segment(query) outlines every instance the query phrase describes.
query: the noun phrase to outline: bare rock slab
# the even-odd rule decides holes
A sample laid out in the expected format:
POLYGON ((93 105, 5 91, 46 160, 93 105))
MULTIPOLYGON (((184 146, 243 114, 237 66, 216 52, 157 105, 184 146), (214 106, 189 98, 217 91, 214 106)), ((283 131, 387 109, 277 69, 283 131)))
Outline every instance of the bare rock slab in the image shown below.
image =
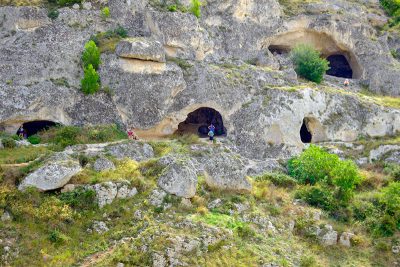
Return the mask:
POLYGON ((30 174, 22 181, 18 188, 19 190, 23 190, 29 187, 34 187, 42 191, 47 191, 56 189, 61 188, 68 183, 71 178, 76 174, 81 171, 81 167, 78 161, 63 153, 58 153, 50 158, 46 164, 30 174))
POLYGON ((153 61, 162 63, 166 63, 165 57, 165 53, 163 45, 158 41, 151 38, 129 38, 119 42, 116 48, 116 53, 119 57, 126 58, 143 60, 148 61, 153 61))

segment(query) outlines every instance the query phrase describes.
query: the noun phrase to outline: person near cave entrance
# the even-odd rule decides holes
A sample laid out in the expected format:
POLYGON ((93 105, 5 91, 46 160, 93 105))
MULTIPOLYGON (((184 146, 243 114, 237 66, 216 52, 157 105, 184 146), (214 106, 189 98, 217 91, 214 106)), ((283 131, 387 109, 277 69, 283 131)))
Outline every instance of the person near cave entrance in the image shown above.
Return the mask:
POLYGON ((345 79, 343 83, 345 87, 347 87, 351 84, 350 83, 349 79, 345 79))
POLYGON ((209 139, 212 143, 214 139, 214 131, 210 130, 208 133, 209 139))
POLYGON ((212 122, 208 128, 210 132, 211 130, 214 134, 215 132, 215 127, 212 122))
POLYGON ((134 129, 132 126, 128 131, 128 138, 131 140, 138 140, 138 138, 134 131, 134 129))
POLYGON ((27 137, 27 135, 25 129, 24 130, 23 125, 21 125, 18 130, 17 133, 18 136, 22 139, 26 139, 27 137))

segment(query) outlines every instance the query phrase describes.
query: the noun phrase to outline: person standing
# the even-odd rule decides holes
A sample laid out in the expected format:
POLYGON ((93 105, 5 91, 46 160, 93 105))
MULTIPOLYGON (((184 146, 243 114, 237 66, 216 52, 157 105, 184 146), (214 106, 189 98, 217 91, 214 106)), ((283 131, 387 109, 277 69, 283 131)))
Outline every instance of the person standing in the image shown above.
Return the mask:
POLYGON ((215 133, 215 126, 211 123, 209 127, 208 126, 209 131, 211 131, 215 133))
POLYGON ((209 139, 212 143, 214 139, 214 131, 210 130, 208 133, 209 139))
POLYGON ((26 138, 26 134, 24 129, 23 126, 24 125, 21 125, 18 130, 17 133, 18 136, 22 139, 26 138))

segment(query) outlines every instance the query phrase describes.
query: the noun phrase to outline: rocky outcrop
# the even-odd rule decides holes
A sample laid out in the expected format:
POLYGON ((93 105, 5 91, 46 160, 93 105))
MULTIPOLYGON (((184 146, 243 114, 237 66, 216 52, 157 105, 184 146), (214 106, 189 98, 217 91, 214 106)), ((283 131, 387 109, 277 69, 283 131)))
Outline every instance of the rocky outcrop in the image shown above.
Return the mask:
POLYGON ((94 162, 93 167, 94 170, 97 171, 114 170, 115 168, 115 167, 114 163, 110 160, 106 158, 102 157, 100 157, 94 162))
POLYGON ((78 160, 74 159, 66 154, 62 152, 53 156, 41 167, 30 174, 22 181, 18 187, 19 190, 23 190, 29 187, 34 187, 42 191, 47 191, 61 188, 68 183, 71 178, 80 171, 81 171, 81 167, 78 160))
POLYGON ((85 186, 86 189, 91 189, 95 191, 96 193, 96 199, 99 207, 101 208, 108 204, 110 204, 115 200, 113 199, 119 198, 123 199, 132 197, 137 194, 137 188, 133 188, 129 189, 128 184, 122 183, 106 182, 98 184, 85 186))
POLYGON ((344 232, 340 235, 339 244, 346 247, 351 247, 351 240, 355 235, 352 233, 348 232, 344 232))
POLYGON ((119 42, 116 48, 116 53, 119 57, 126 58, 136 59, 148 61, 153 61, 163 63, 165 62, 165 52, 163 47, 161 43, 153 39, 145 38, 129 38, 119 42))
POLYGON ((393 163, 400 163, 398 154, 400 151, 400 145, 382 145, 377 148, 370 151, 369 160, 371 162, 385 158, 383 157, 388 155, 389 161, 393 161, 393 163))
POLYGON ((109 153, 112 156, 118 159, 122 159, 127 158, 137 161, 142 161, 154 157, 154 152, 152 147, 148 144, 147 143, 133 142, 129 141, 131 142, 128 142, 116 144, 111 145, 105 148, 105 153, 109 153))
POLYGON ((186 158, 179 158, 168 156, 159 160, 159 163, 166 167, 158 180, 158 186, 167 192, 184 198, 191 198, 196 195, 197 181, 197 177, 194 166, 190 159, 186 158))
POLYGON ((331 225, 325 225, 322 229, 318 227, 316 231, 317 236, 323 246, 329 246, 336 245, 338 240, 338 235, 337 231, 334 231, 331 225))

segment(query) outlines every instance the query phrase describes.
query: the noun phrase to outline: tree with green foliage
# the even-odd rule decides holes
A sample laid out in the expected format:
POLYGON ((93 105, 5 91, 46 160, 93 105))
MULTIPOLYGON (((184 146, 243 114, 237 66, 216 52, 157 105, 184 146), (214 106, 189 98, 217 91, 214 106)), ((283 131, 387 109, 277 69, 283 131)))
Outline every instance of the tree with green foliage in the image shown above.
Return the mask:
POLYGON ((190 12, 198 18, 202 17, 201 16, 201 10, 202 2, 201 4, 200 0, 191 0, 191 3, 190 12))
POLYGON ((99 76, 92 64, 90 64, 85 68, 84 73, 84 77, 81 81, 81 90, 86 94, 92 94, 96 92, 97 92, 100 87, 99 80, 99 76))
POLYGON ((101 63, 100 56, 100 52, 96 44, 92 39, 85 44, 84 50, 82 56, 82 60, 84 69, 86 69, 90 64, 96 70, 98 70, 99 66, 101 63))
POLYGON ((110 17, 110 12, 109 7, 104 7, 101 11, 101 17, 104 19, 106 19, 110 17))
POLYGON ((400 15, 400 0, 380 0, 380 2, 382 6, 389 15, 393 16, 400 15))
POLYGON ((323 80, 323 76, 329 68, 329 63, 327 60, 320 57, 320 53, 311 46, 304 44, 299 45, 295 46, 290 55, 295 68, 296 73, 302 77, 314 82, 319 83, 323 80))
POLYGON ((383 188, 381 192, 380 200, 385 206, 388 213, 395 216, 396 218, 400 220, 400 182, 391 182, 388 186, 383 188))

